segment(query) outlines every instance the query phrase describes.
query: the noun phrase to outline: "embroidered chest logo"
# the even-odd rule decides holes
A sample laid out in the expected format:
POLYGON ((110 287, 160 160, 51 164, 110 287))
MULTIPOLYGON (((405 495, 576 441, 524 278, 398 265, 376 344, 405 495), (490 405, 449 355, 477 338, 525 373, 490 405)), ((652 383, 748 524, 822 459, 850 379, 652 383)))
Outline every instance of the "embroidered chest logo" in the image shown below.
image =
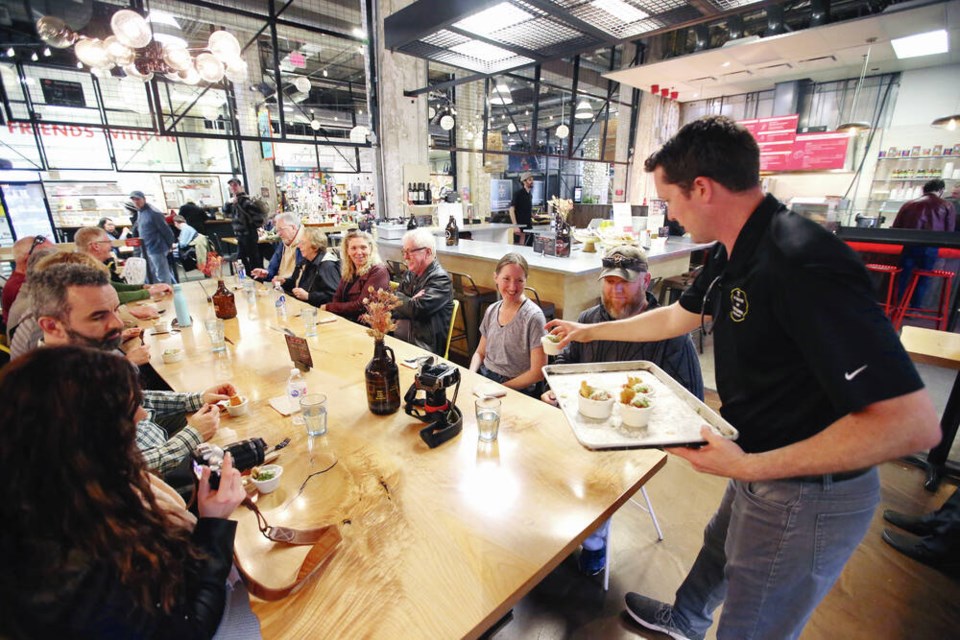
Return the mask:
POLYGON ((749 309, 749 305, 746 292, 740 288, 735 288, 730 292, 731 309, 729 313, 730 319, 735 322, 741 322, 746 318, 749 309))

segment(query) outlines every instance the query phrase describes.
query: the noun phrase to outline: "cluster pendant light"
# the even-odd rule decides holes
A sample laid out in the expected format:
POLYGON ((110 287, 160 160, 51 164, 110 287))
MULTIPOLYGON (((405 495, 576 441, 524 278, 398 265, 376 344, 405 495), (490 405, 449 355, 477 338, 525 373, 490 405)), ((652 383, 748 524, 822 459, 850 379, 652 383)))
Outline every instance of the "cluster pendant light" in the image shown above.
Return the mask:
POLYGON ((241 47, 236 37, 225 30, 211 33, 206 48, 195 56, 177 38, 155 38, 149 22, 136 11, 122 9, 113 14, 111 21, 112 35, 102 40, 81 35, 72 30, 62 19, 46 15, 37 21, 36 28, 41 39, 50 46, 64 49, 73 46, 78 60, 99 75, 106 75, 115 67, 121 67, 126 75, 147 82, 157 73, 164 74, 168 79, 194 86, 200 82, 217 83, 225 77, 233 82, 243 82, 247 76, 247 65, 241 56, 241 47))

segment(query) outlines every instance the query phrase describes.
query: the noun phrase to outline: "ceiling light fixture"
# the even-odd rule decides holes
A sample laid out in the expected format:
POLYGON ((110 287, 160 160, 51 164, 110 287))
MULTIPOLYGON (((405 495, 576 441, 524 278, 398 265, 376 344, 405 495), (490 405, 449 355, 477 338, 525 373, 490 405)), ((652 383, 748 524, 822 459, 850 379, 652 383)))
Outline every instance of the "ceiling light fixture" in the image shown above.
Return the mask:
POLYGON ((563 93, 561 92, 560 100, 561 102, 561 124, 556 127, 555 134, 559 140, 565 139, 569 134, 569 127, 565 124, 564 111, 563 93))
POLYGON ((491 105, 503 106, 512 104, 513 102, 511 91, 509 86, 505 80, 499 80, 495 86, 489 101, 491 105))
POLYGON ((849 115, 851 119, 837 126, 836 131, 848 133, 852 136, 857 134, 862 130, 869 130, 871 126, 870 122, 853 120, 856 116, 856 110, 860 93, 864 80, 869 61, 872 45, 876 38, 871 38, 867 41, 870 45, 864 57, 864 61, 856 87, 849 115))
POLYGON ((584 98, 578 104, 575 111, 574 117, 581 120, 592 119, 594 115, 592 108, 588 100, 584 98))
POLYGON ((903 59, 945 53, 949 51, 948 36, 947 31, 943 29, 894 39, 890 42, 898 59, 903 59))
POLYGON ((955 131, 960 123, 960 112, 949 116, 943 116, 935 119, 931 122, 931 126, 939 128, 944 128, 950 131, 955 131))
POLYGON ((52 47, 64 49, 74 46, 74 51, 79 61, 105 76, 116 66, 120 66, 127 76, 147 82, 157 73, 164 74, 168 79, 192 85, 202 80, 211 83, 220 82, 225 76, 233 82, 244 82, 247 75, 247 64, 241 57, 241 47, 235 36, 225 30, 211 33, 206 48, 194 58, 186 48, 186 41, 171 33, 170 29, 180 30, 174 17, 159 11, 151 12, 149 21, 138 13, 128 9, 121 9, 113 14, 110 23, 113 35, 102 40, 81 35, 72 30, 61 18, 43 15, 36 23, 37 32, 42 41, 52 47), (150 23, 163 25, 167 33, 158 33, 150 23))
POLYGON ((630 24, 649 17, 649 15, 636 7, 621 0, 593 0, 590 4, 594 7, 604 11, 614 17, 628 24, 630 24))

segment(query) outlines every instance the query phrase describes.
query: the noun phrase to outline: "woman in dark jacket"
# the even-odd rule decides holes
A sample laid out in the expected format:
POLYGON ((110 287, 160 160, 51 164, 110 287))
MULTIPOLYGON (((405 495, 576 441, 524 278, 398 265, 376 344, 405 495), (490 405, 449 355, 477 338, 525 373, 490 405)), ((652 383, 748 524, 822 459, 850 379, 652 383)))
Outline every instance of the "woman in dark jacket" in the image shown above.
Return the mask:
POLYGON ((344 240, 343 246, 347 256, 342 263, 342 278, 331 302, 321 306, 321 309, 340 315, 355 322, 359 322, 359 316, 366 311, 362 300, 370 295, 369 288, 389 290, 389 272, 381 260, 372 237, 369 233, 354 230, 348 233, 344 240))
POLYGON ((5 481, 0 484, 0 518, 5 523, 0 545, 5 568, 0 573, 0 637, 31 638, 98 638, 167 637, 179 639, 213 637, 223 615, 236 523, 226 519, 246 496, 237 470, 225 460, 218 491, 209 488, 210 468, 204 467, 198 492, 199 521, 186 508, 171 487, 148 473, 136 443, 136 422, 144 415, 136 371, 123 358, 108 352, 72 346, 39 348, 6 366, 0 376, 0 431, 5 439, 0 456, 5 481))
POLYGON ((282 284, 282 288, 291 295, 316 307, 320 307, 332 300, 340 282, 341 274, 340 261, 335 253, 328 251, 327 237, 325 233, 315 228, 305 228, 303 235, 298 247, 304 259, 296 267, 290 278, 286 278, 282 284))

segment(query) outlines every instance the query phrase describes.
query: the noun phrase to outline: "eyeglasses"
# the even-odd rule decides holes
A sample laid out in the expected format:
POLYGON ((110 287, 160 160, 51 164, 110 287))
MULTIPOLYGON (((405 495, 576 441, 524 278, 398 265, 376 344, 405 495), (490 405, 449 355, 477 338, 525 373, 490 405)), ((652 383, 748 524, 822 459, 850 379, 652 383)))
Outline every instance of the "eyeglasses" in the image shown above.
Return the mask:
POLYGON ((643 259, 632 257, 625 257, 619 254, 609 257, 605 257, 601 260, 603 268, 618 268, 629 269, 637 271, 645 271, 647 268, 647 263, 643 259))
POLYGON ((426 250, 426 247, 418 247, 420 248, 410 249, 403 249, 402 251, 402 255, 406 257, 418 252, 426 250))
POLYGON ((31 247, 27 255, 29 258, 33 254, 34 250, 40 245, 44 244, 47 240, 46 236, 40 235, 35 236, 31 247))
POLYGON ((711 335, 715 322, 714 318, 720 313, 720 301, 722 289, 721 279, 722 275, 718 275, 710 283, 704 295, 701 306, 700 323, 701 335, 706 336, 711 335), (711 307, 710 317, 712 321, 708 322, 706 320, 708 306, 711 307), (711 297, 716 291, 717 295, 717 299, 711 302, 711 297))

